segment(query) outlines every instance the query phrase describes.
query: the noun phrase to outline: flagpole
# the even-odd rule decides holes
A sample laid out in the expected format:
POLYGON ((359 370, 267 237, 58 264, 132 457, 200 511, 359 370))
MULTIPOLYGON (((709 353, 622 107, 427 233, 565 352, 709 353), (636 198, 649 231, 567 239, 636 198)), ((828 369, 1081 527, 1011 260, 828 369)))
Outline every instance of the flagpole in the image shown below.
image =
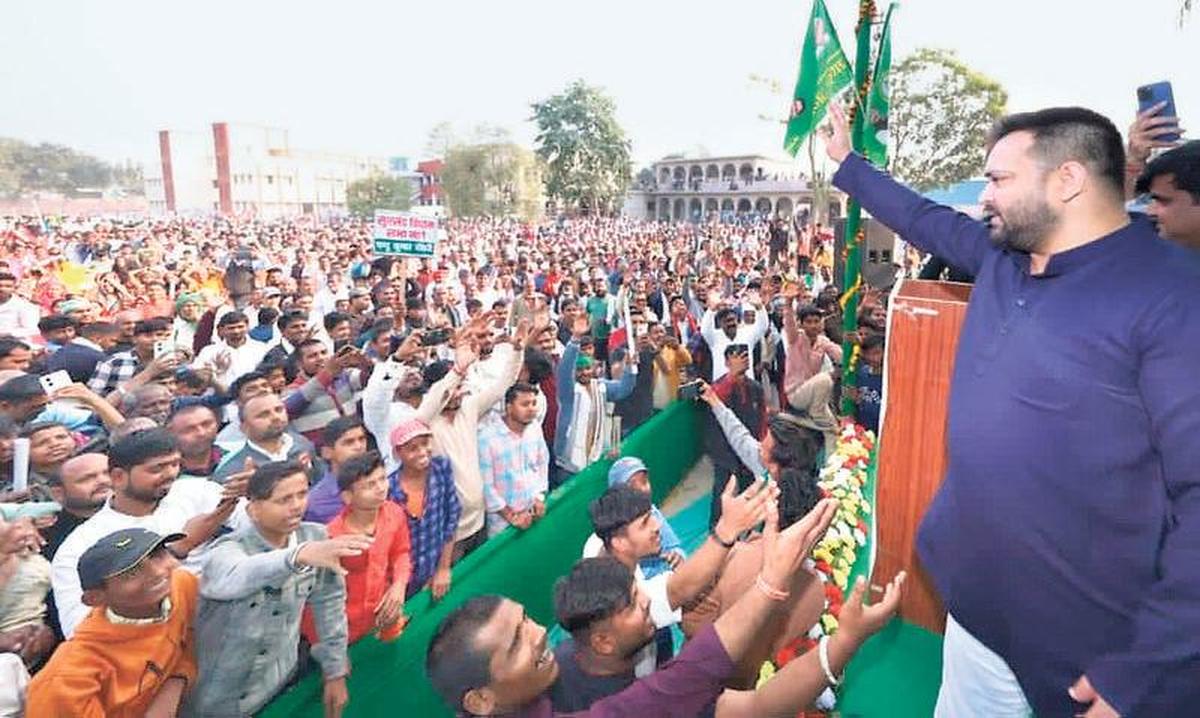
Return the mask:
MULTIPOLYGON (((848 204, 844 235, 844 257, 843 294, 840 301, 843 313, 843 361, 841 414, 852 415, 856 404, 845 389, 856 387, 857 345, 850 337, 858 328, 857 314, 862 286, 861 263, 861 249, 865 238, 861 220, 861 206, 852 198, 848 204)), ((854 65, 854 89, 852 110, 852 148, 861 153, 864 148, 864 132, 867 119, 865 107, 869 89, 870 75, 871 28, 875 10, 874 0, 860 0, 858 22, 856 28, 856 53, 854 65)))

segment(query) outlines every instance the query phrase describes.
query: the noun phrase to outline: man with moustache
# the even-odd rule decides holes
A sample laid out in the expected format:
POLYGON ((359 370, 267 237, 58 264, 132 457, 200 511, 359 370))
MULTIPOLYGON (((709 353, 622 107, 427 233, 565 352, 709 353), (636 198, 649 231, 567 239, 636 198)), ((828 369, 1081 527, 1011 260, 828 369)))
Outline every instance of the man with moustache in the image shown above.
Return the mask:
POLYGON ((47 560, 52 560, 59 547, 71 532, 103 507, 112 493, 112 482, 109 474, 107 456, 100 453, 83 453, 65 460, 57 473, 51 476, 48 487, 51 498, 62 506, 54 524, 42 531, 45 542, 41 552, 47 560))
POLYGON ((997 123, 989 142, 983 194, 984 224, 920 197, 853 153, 842 108, 832 105, 827 154, 841 165, 832 182, 908 241, 977 277, 955 357, 948 420, 948 470, 918 532, 918 549, 949 612, 937 716, 1084 715, 1088 717, 1189 715, 1200 698, 1200 568, 1194 559, 1200 540, 1200 411, 1194 359, 1200 352, 1200 273, 1194 253, 1158 237, 1150 222, 1130 218, 1124 210, 1124 153, 1120 135, 1109 120, 1084 108, 1055 108, 1006 116, 997 123))

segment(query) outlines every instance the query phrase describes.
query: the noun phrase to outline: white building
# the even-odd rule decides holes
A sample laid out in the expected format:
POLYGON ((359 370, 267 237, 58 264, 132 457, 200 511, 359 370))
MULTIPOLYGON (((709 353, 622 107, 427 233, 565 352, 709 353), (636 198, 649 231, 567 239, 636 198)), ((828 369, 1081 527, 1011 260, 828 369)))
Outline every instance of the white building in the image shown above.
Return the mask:
MULTIPOLYGON (((790 217, 812 207, 812 192, 808 181, 793 163, 758 155, 693 158, 670 156, 652 164, 653 182, 633 190, 625 202, 624 213, 646 219, 701 221, 717 214, 725 218, 756 212, 765 216, 790 217)), ((845 196, 835 190, 831 195, 830 214, 836 217, 844 214, 845 196)))
POLYGON ((302 150, 291 147, 286 129, 219 122, 212 125, 211 132, 164 130, 159 133, 159 172, 147 171, 146 190, 151 212, 214 213, 264 218, 308 214, 324 217, 346 213, 346 188, 351 182, 375 174, 388 174, 390 169, 389 158, 302 150))

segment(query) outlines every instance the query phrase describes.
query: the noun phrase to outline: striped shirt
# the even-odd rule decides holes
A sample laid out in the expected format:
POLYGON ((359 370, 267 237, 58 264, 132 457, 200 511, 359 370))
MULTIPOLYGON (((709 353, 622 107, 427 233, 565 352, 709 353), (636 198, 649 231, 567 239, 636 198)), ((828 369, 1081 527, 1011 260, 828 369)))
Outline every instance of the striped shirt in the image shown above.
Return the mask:
POLYGON ((400 481, 401 468, 391 474, 389 478, 389 496, 405 510, 408 520, 412 569, 406 594, 410 596, 425 587, 435 573, 445 545, 454 539, 461 512, 461 506, 455 486, 452 468, 446 457, 434 456, 431 461, 427 480, 423 510, 419 516, 414 516, 407 506, 407 498, 400 481))
POLYGON ((548 488, 549 452, 539 425, 535 423, 519 435, 514 433, 499 416, 493 416, 481 424, 478 440, 479 463, 487 512, 488 535, 495 535, 509 525, 499 512, 507 508, 515 511, 523 511, 533 506, 535 499, 545 494, 548 488))

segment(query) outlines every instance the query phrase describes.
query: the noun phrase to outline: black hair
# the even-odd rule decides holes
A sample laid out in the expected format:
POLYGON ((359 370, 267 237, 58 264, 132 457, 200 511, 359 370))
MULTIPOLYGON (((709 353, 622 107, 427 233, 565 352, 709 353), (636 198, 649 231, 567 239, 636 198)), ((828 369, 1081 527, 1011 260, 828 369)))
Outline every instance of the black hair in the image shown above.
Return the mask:
POLYGON ((518 381, 509 387, 505 392, 504 401, 506 405, 513 402, 520 394, 537 394, 538 388, 532 384, 518 381))
POLYGON ((79 334, 89 339, 100 336, 110 336, 118 334, 120 330, 118 326, 111 322, 99 321, 80 325, 78 329, 79 334))
POLYGON ((476 309, 482 310, 483 306, 482 302, 479 299, 472 298, 465 301, 465 306, 468 312, 470 312, 476 309))
POLYGON ((234 310, 223 315, 217 323, 217 327, 223 327, 234 324, 241 323, 249 324, 248 320, 245 314, 238 310, 234 310))
POLYGON ((449 360, 439 360, 426 365, 422 370, 422 376, 424 383, 427 388, 439 381, 452 369, 453 362, 449 360))
POLYGON ((817 482, 817 457, 824 440, 821 433, 800 425, 790 414, 780 413, 768 418, 767 429, 774 441, 769 456, 770 460, 779 466, 777 480, 780 490, 780 495, 778 500, 780 529, 790 526, 811 510, 822 497, 817 482))
POLYGON ((379 452, 370 451, 360 456, 353 457, 340 466, 336 478, 339 491, 344 491, 349 489, 358 481, 384 465, 379 452))
POLYGON ((299 342, 295 347, 294 353, 298 357, 304 348, 315 345, 324 346, 324 342, 321 340, 314 337, 310 337, 299 342))
POLYGON ((212 407, 202 401, 190 401, 192 402, 179 403, 175 404, 168 415, 165 424, 168 427, 176 417, 197 409, 204 409, 220 422, 220 418, 212 407))
POLYGON ((594 337, 590 334, 585 334, 578 338, 578 343, 581 348, 585 346, 594 346, 595 342, 594 337))
POLYGON ((11 281, 17 281, 15 276, 9 272, 0 271, 0 281, 6 280, 11 281))
POLYGON ((48 332, 57 331, 77 326, 77 322, 73 319, 67 316, 60 314, 51 314, 40 319, 38 323, 38 329, 43 334, 48 332))
POLYGON ((163 317, 152 317, 154 318, 143 319, 136 322, 134 326, 133 333, 135 336, 166 331, 171 328, 171 321, 163 317))
POLYGON ((150 460, 178 452, 178 446, 173 434, 160 426, 131 433, 122 437, 111 444, 108 452, 110 469, 118 469, 129 470, 150 460))
POLYGON ((814 305, 809 304, 800 308, 797 314, 797 320, 801 322, 810 317, 816 317, 823 318, 824 316, 823 312, 814 305))
POLYGON ((373 333, 377 336, 385 332, 392 332, 395 328, 395 320, 390 317, 382 317, 374 320, 370 328, 373 333))
POLYGON ((342 323, 351 321, 350 315, 340 312, 335 311, 324 315, 323 324, 327 332, 332 330, 338 325, 342 323))
POLYGON ((273 461, 257 467, 247 483, 246 494, 250 500, 264 500, 270 497, 278 483, 284 479, 297 474, 304 476, 307 482, 308 475, 304 468, 299 462, 292 460, 273 461))
POLYGON ((535 386, 539 385, 547 378, 553 375, 553 365, 549 356, 538 348, 530 346, 525 349, 524 358, 524 364, 528 374, 528 383, 535 386))
POLYGON ((860 344, 860 350, 864 352, 870 349, 885 347, 886 338, 884 334, 880 333, 871 332, 864 335, 860 344))
POLYGON ((749 354, 749 348, 747 344, 741 343, 729 343, 724 350, 724 357, 727 359, 735 354, 749 354))
POLYGON ((68 428, 59 421, 45 420, 47 421, 36 421, 28 424, 21 428, 18 435, 23 438, 30 438, 36 434, 48 429, 57 428, 68 428))
POLYGON ((500 595, 489 594, 472 598, 446 616, 438 626, 430 642, 426 653, 425 670, 431 685, 452 710, 460 713, 464 697, 469 691, 483 687, 491 683, 490 656, 479 649, 476 642, 477 635, 497 611, 504 599, 500 595))
MULTIPOLYGON (((0 385, 0 402, 15 402, 29 400, 45 393, 36 375, 28 374, 19 374, 0 385)), ((0 352, 0 356, 5 356, 4 352, 0 352)))
POLYGON ((730 307, 726 307, 719 310, 716 314, 714 320, 716 326, 720 327, 728 317, 732 317, 736 320, 740 320, 740 312, 730 307))
POLYGON ((240 395, 245 386, 254 381, 263 380, 267 380, 266 374, 256 369, 240 376, 235 379, 229 388, 229 396, 236 402, 240 402, 241 398, 240 395))
POLYGON ((323 429, 321 439, 321 446, 331 447, 346 433, 355 428, 363 428, 364 425, 357 415, 339 416, 328 423, 323 429))
POLYGON ((601 556, 577 561, 568 574, 556 580, 553 591, 555 616, 559 624, 579 642, 583 641, 592 627, 597 623, 610 618, 627 608, 632 601, 633 572, 626 566, 611 556, 601 556))
POLYGON ((603 542, 606 548, 610 546, 611 540, 616 534, 638 518, 650 512, 652 507, 650 496, 628 485, 616 485, 609 488, 589 505, 589 513, 595 533, 603 542))
POLYGON ((22 348, 28 351, 31 349, 30 345, 23 341, 11 336, 0 336, 0 358, 7 357, 16 350, 22 348))
POLYGON ((259 325, 267 326, 276 322, 280 314, 279 310, 273 307, 265 306, 258 310, 257 315, 257 320, 259 325))
POLYGON ((303 311, 297 310, 289 310, 284 312, 278 317, 277 324, 278 328, 282 331, 295 322, 307 323, 307 316, 303 311))
POLYGON ((1010 114, 997 121, 991 131, 988 142, 989 151, 1000 139, 1014 132, 1030 132, 1033 136, 1032 154, 1045 169, 1052 169, 1070 160, 1083 164, 1105 184, 1114 197, 1123 197, 1125 182, 1125 154, 1121 135, 1111 120, 1091 110, 1080 107, 1055 107, 1031 112, 1010 114))
POLYGON ((1150 161, 1136 183, 1136 193, 1143 194, 1149 192, 1151 183, 1155 177, 1166 175, 1172 176, 1175 187, 1191 195, 1193 202, 1200 203, 1200 140, 1193 140, 1159 155, 1150 161))
POLYGON ((423 299, 418 295, 411 295, 406 297, 405 304, 406 310, 419 310, 425 308, 423 299))

